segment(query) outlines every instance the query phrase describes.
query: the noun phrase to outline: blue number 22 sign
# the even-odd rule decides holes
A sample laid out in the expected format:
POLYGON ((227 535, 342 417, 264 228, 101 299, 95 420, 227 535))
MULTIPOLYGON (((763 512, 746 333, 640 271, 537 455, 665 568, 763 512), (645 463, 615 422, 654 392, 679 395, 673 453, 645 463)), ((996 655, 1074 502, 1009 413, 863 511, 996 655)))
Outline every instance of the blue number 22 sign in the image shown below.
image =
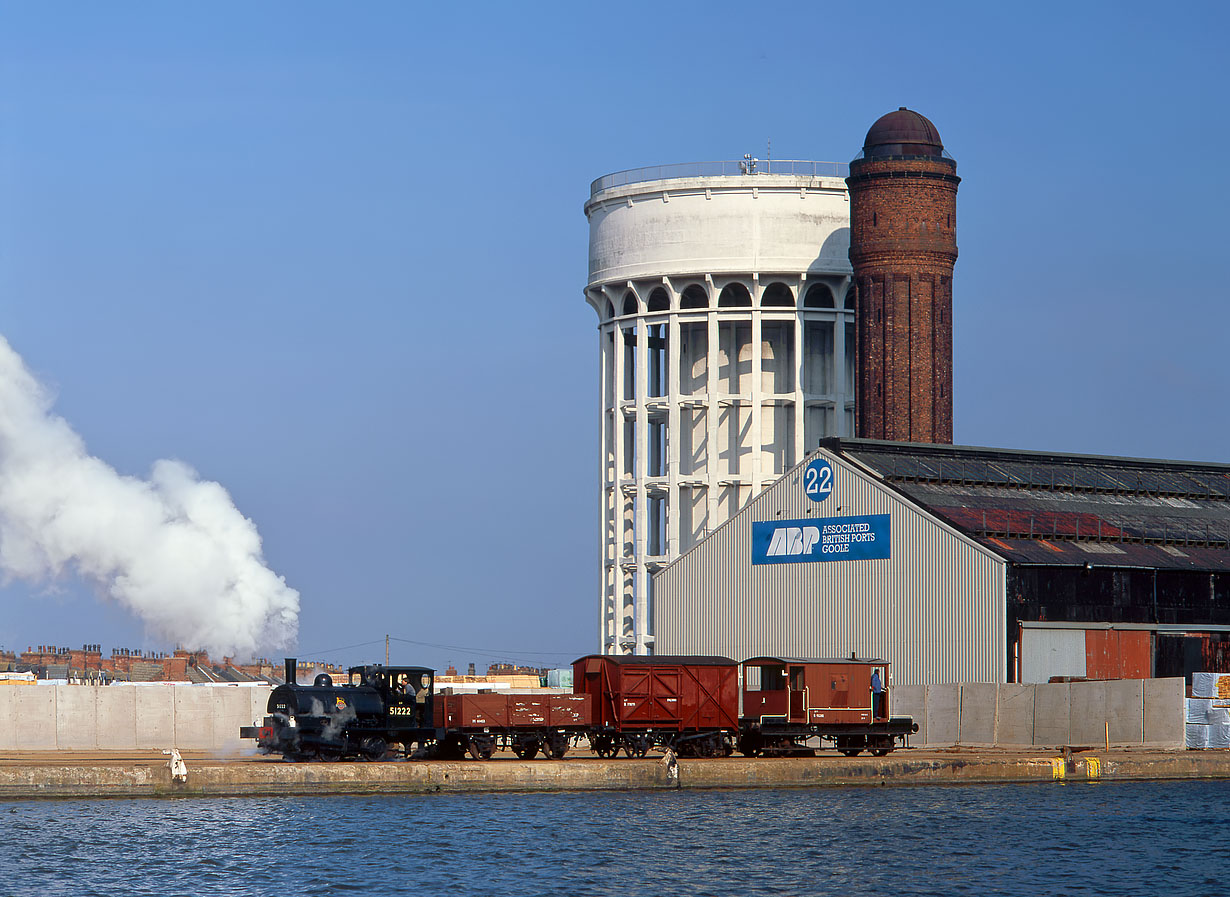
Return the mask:
POLYGON ((812 501, 819 502, 828 497, 833 488, 833 469, 827 460, 818 459, 811 462, 804 471, 803 480, 805 493, 812 501))

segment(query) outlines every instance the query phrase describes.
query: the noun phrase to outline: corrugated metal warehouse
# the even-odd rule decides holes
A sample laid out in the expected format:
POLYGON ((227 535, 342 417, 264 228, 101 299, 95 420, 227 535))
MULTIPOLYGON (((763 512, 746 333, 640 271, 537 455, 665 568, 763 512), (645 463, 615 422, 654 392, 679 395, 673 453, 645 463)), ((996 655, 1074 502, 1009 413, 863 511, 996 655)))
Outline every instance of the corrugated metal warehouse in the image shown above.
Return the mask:
POLYGON ((828 440, 735 516, 654 577, 655 650, 663 654, 723 654, 740 659, 761 654, 820 657, 877 656, 892 662, 895 684, 1031 681, 1062 677, 1172 676, 1226 668, 1230 639, 1230 466, 1222 465, 843 439, 828 440))

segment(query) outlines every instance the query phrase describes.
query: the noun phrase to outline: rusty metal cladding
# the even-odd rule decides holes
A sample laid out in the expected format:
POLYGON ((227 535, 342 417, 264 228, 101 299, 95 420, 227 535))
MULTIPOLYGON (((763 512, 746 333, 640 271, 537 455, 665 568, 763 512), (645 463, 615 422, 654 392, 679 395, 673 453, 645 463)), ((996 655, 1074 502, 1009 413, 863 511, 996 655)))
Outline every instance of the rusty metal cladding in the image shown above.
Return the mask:
POLYGON ((1152 673, 1152 633, 1144 630, 1121 630, 1110 628, 1085 630, 1086 658, 1086 679, 1098 680, 1151 678, 1152 673))
POLYGON ((664 653, 718 653, 741 659, 761 655, 805 657, 879 657, 891 662, 895 685, 1001 681, 1006 678, 1005 562, 948 523, 926 512, 880 480, 875 473, 831 451, 820 449, 751 501, 747 507, 655 577, 655 649, 664 653), (888 514, 891 533, 889 559, 753 565, 751 560, 753 522, 888 514), (828 460, 834 472, 833 491, 821 502, 812 501, 804 492, 803 479, 806 466, 817 457, 828 460))
MULTIPOLYGON (((1022 625, 1020 644, 1021 668, 1020 681, 1024 683, 1043 683, 1062 678, 1089 680, 1142 679, 1154 677, 1154 639, 1163 642, 1175 633, 1160 632, 1156 626, 1148 624, 1102 624, 1058 623, 1046 621, 1022 625)), ((1184 675, 1184 669, 1166 670, 1166 675, 1184 675)))

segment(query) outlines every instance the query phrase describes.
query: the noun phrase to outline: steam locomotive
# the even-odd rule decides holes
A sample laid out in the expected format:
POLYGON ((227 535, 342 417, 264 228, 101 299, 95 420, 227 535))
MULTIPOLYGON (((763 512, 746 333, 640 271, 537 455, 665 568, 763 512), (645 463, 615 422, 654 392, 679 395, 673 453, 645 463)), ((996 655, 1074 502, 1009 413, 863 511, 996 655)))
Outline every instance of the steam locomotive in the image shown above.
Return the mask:
POLYGON ((259 749, 293 760, 383 759, 390 756, 489 759, 502 748, 522 759, 563 757, 572 746, 585 742, 599 757, 644 757, 651 749, 670 750, 681 756, 720 757, 739 751, 747 756, 811 755, 813 739, 829 742, 848 757, 867 751, 883 757, 919 729, 910 717, 890 717, 887 691, 873 691, 873 672, 887 682, 888 662, 855 657, 830 660, 755 657, 740 664, 726 657, 588 655, 573 663, 574 683, 572 694, 437 694, 433 669, 423 667, 368 665, 349 668, 347 684, 335 685, 327 673, 316 676, 311 686, 296 683, 296 660, 286 659, 286 682, 272 691, 263 725, 240 728, 240 737, 256 739, 259 749))

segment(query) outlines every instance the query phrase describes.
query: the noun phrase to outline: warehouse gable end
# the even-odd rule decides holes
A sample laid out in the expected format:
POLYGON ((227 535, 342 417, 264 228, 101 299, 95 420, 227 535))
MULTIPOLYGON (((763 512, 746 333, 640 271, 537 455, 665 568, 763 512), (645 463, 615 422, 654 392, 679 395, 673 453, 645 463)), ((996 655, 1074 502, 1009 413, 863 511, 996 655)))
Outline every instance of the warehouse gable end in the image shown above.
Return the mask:
POLYGON ((846 456, 835 446, 818 448, 755 498, 737 514, 654 577, 656 650, 673 653, 717 653, 739 658, 763 654, 802 656, 877 656, 892 661, 897 684, 968 681, 1003 681, 1005 665, 1004 560, 893 488, 869 468, 846 456), (814 488, 822 479, 830 482, 827 491, 814 488))

